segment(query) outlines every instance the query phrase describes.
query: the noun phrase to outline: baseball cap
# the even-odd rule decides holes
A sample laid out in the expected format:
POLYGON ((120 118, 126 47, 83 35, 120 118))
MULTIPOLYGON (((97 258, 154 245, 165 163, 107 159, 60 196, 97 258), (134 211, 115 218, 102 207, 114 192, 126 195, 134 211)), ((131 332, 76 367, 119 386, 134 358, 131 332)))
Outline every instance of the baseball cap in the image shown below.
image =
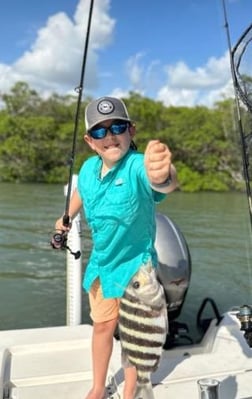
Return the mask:
POLYGON ((104 121, 112 119, 117 119, 121 120, 130 121, 130 118, 126 107, 123 101, 117 98, 111 97, 102 97, 93 101, 88 104, 85 110, 85 123, 87 131, 91 129, 96 125, 104 121))

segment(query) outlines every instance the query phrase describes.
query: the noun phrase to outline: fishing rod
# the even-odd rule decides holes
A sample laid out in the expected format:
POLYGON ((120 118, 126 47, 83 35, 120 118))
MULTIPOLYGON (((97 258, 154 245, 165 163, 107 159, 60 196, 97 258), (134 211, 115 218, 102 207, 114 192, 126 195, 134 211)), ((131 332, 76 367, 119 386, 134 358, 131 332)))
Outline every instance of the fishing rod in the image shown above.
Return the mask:
MULTIPOLYGON (((231 72, 233 85, 235 98, 235 103, 236 117, 239 134, 240 138, 242 155, 243 171, 246 188, 250 221, 250 226, 252 230, 252 199, 250 183, 249 174, 249 164, 247 146, 242 122, 240 105, 239 96, 244 98, 245 94, 240 92, 242 91, 238 81, 236 70, 239 65, 235 66, 234 57, 236 50, 237 52, 238 45, 242 42, 244 35, 239 39, 237 44, 232 51, 230 33, 227 15, 225 0, 222 0, 224 19, 224 25, 226 32, 229 53, 230 63, 231 72)), ((239 58, 239 64, 241 59, 242 53, 239 58)))
MULTIPOLYGON (((83 89, 83 85, 85 73, 89 41, 93 9, 94 0, 90 0, 90 4, 89 11, 87 27, 86 37, 84 45, 83 58, 81 70, 79 86, 74 89, 78 94, 77 104, 76 108, 74 128, 72 146, 71 155, 69 161, 69 171, 68 186, 67 190, 66 199, 65 209, 63 217, 63 225, 67 227, 70 225, 69 207, 72 190, 72 183, 73 177, 74 163, 76 150, 77 132, 78 134, 79 117, 81 105, 83 89)), ((80 250, 75 253, 67 246, 67 232, 62 232, 60 233, 55 233, 52 238, 51 242, 51 246, 56 249, 68 249, 72 255, 74 255, 77 260, 80 256, 80 250)))

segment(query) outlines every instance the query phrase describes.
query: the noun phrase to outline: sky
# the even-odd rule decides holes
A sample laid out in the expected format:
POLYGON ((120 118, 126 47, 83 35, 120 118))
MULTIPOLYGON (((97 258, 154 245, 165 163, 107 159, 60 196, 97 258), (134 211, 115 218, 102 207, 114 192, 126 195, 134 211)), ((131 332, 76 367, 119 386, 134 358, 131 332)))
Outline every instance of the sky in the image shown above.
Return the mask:
MULTIPOLYGON (((191 106, 201 105, 212 106, 215 102, 231 96, 233 91, 222 0, 94 0, 92 18, 84 80, 83 97, 90 96, 94 98, 106 95, 127 97, 132 90, 154 100, 163 102, 167 106, 191 106)), ((1 3, 0 22, 0 93, 7 93, 17 81, 25 81, 42 96, 47 97, 53 93, 76 95, 75 89, 80 83, 81 68, 86 37, 90 0, 44 0, 40 2, 32 2, 17 0, 9 0, 1 3)), ((252 21, 252 0, 225 0, 232 47, 252 21)))

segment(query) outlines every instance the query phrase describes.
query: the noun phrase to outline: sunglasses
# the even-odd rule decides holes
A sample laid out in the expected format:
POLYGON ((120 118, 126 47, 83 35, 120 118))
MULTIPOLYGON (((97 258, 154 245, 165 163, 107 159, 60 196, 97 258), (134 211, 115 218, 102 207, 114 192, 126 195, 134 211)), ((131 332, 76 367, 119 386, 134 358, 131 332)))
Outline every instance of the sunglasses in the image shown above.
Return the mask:
POLYGON ((129 125, 129 123, 127 122, 117 122, 119 123, 114 123, 112 124, 108 127, 95 127, 89 130, 89 135, 94 139, 102 139, 106 136, 108 131, 110 131, 112 135, 120 135, 124 133, 127 129, 129 125))

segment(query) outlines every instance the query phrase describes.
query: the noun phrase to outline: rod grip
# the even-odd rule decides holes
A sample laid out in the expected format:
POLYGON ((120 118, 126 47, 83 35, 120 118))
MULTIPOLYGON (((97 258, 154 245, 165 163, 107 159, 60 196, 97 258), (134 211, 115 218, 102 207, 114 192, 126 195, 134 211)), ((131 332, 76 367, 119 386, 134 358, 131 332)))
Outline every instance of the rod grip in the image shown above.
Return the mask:
POLYGON ((67 227, 69 227, 70 223, 70 219, 69 215, 65 214, 63 217, 63 225, 67 227))

